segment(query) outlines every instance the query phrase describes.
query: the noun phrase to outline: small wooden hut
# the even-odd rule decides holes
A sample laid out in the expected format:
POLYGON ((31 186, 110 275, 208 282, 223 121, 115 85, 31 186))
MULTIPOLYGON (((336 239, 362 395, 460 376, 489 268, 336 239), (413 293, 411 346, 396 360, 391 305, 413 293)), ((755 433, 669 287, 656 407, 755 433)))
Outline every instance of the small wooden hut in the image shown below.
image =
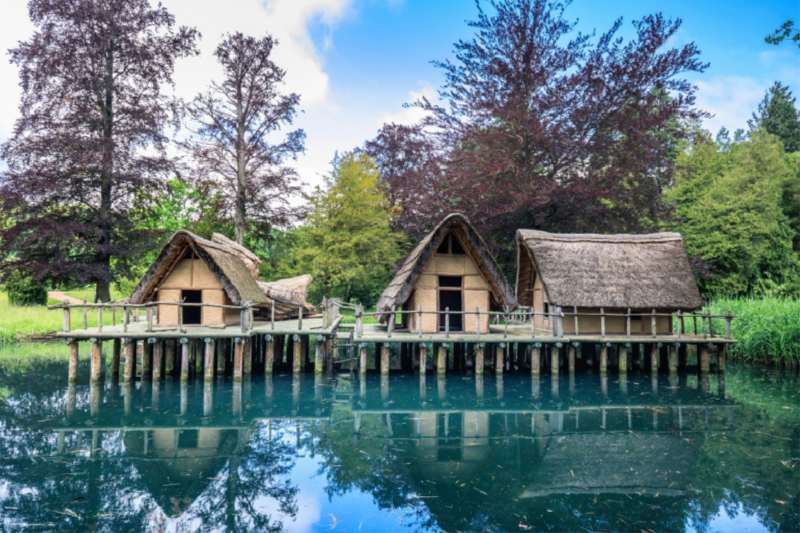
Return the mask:
MULTIPOLYGON (((533 307, 535 312, 547 313, 556 311, 586 313, 578 319, 578 334, 601 334, 601 313, 621 315, 631 311, 631 334, 652 334, 651 312, 668 313, 692 311, 701 306, 701 300, 681 235, 677 233, 661 233, 642 235, 558 234, 531 230, 517 230, 517 267, 516 296, 520 306, 533 307)), ((626 334, 627 320, 626 316, 610 316, 605 318, 606 334, 626 334)), ((672 320, 667 316, 659 316, 656 322, 656 334, 672 333, 672 320)), ((563 334, 575 334, 575 319, 567 316, 562 322, 563 334)), ((535 316, 535 324, 538 329, 552 330, 550 317, 535 316)))
MULTIPOLYGON (((267 298, 256 282, 258 258, 241 246, 231 247, 229 243, 222 244, 204 239, 187 231, 178 231, 167 244, 135 288, 130 299, 131 303, 166 302, 206 303, 224 305, 243 305, 246 301, 255 306, 268 304, 267 298), (250 258, 245 251, 255 259, 250 258)), ((240 320, 239 310, 208 307, 180 307, 171 305, 158 305, 158 326, 177 326, 179 322, 179 309, 183 310, 183 325, 219 326, 237 324, 240 320)))
MULTIPOLYGON (((392 309, 432 311, 471 312, 468 314, 451 314, 449 321, 451 331, 475 332, 477 324, 474 311, 478 309, 483 313, 490 311, 512 310, 516 307, 514 295, 503 274, 483 240, 464 215, 456 213, 448 216, 438 224, 434 230, 423 239, 407 258, 397 274, 383 293, 376 307, 377 312, 384 313, 380 317, 381 322, 386 322, 392 309)), ((422 332, 429 333, 443 331, 445 326, 445 315, 422 314, 422 332)), ((402 326, 418 332, 419 319, 417 314, 404 314, 402 326)), ((480 316, 480 328, 483 333, 489 332, 489 316, 484 314, 480 316)))

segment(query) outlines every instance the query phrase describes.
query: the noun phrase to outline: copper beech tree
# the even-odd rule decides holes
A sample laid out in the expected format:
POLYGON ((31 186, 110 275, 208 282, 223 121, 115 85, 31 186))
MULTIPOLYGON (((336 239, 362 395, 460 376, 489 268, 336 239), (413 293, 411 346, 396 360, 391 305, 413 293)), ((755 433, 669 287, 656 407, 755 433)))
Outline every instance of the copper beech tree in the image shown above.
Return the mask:
POLYGON ((156 193, 172 165, 165 153, 165 131, 175 117, 175 100, 163 94, 163 87, 171 84, 176 59, 196 54, 197 30, 176 26, 173 16, 163 7, 152 8, 147 0, 30 0, 29 15, 36 28, 34 35, 10 51, 11 62, 20 68, 22 95, 19 116, 10 139, 2 146, 2 157, 7 165, 0 182, 0 208, 8 219, 0 234, 0 253, 6 258, 1 267, 4 276, 19 270, 41 280, 57 283, 96 284, 96 297, 108 302, 110 282, 130 274, 131 263, 153 243, 150 233, 134 229, 130 199, 156 193))
POLYGON ((543 0, 490 1, 486 11, 480 5, 477 20, 468 24, 477 32, 472 39, 455 43, 455 59, 433 63, 443 71, 446 81, 440 92, 442 106, 424 99, 413 104, 428 113, 417 130, 398 132, 397 126, 387 125, 366 149, 379 160, 396 158, 398 144, 420 147, 425 153, 401 156, 402 161, 427 161, 428 182, 419 175, 420 164, 396 167, 401 172, 387 175, 396 198, 413 198, 413 204, 425 203, 428 217, 416 218, 417 209, 411 209, 411 221, 403 214, 397 224, 431 223, 444 212, 456 210, 466 213, 494 246, 494 252, 511 256, 514 230, 520 227, 565 231, 648 231, 669 212, 659 193, 673 177, 676 142, 689 134, 689 125, 704 115, 694 108, 695 89, 681 74, 702 71, 708 66, 698 61, 699 52, 693 43, 675 49, 666 46, 681 24, 654 14, 634 23, 635 36, 628 42, 617 36, 622 24, 620 19, 603 35, 575 33, 575 23, 564 18, 565 4, 543 0))
POLYGON ((268 35, 258 38, 236 33, 226 37, 214 52, 223 69, 222 82, 213 82, 206 92, 198 95, 188 107, 188 115, 192 122, 195 135, 181 145, 191 157, 197 178, 219 191, 232 211, 235 228, 235 241, 243 243, 248 220, 268 225, 286 225, 295 218, 288 199, 299 192, 296 170, 283 164, 304 150, 305 132, 301 129, 292 131, 276 141, 275 136, 281 128, 292 124, 300 100, 297 94, 282 94, 280 90, 286 73, 269 58, 277 41, 268 35))

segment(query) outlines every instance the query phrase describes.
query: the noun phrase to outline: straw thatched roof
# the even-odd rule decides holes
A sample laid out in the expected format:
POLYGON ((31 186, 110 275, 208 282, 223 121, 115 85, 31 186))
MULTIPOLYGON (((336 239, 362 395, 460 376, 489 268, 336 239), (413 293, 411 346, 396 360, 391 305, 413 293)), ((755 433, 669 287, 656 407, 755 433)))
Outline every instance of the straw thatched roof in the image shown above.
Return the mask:
POLYGON ((133 291, 130 300, 134 304, 145 303, 152 300, 158 287, 169 274, 178 261, 183 258, 189 248, 205 263, 221 284, 235 306, 249 301, 252 305, 260 305, 268 303, 266 296, 259 287, 251 271, 241 258, 241 251, 205 239, 184 230, 175 233, 172 238, 165 246, 133 291))
MULTIPOLYGON (((516 308, 516 300, 514 295, 494 257, 490 254, 485 243, 463 214, 453 213, 444 218, 432 232, 428 234, 406 258, 403 265, 383 293, 376 306, 376 312, 389 313, 393 305, 398 309, 407 300, 416 282, 428 261, 435 253, 445 236, 451 230, 458 235, 467 255, 472 258, 489 285, 494 304, 499 308, 516 308)), ((384 322, 389 316, 385 314, 379 318, 384 322)))
POLYGON ((258 285, 267 297, 269 307, 274 301, 275 313, 275 319, 281 319, 299 316, 299 306, 302 305, 304 315, 314 314, 317 312, 315 307, 306 301, 307 291, 308 287, 313 279, 311 275, 306 274, 297 277, 277 280, 273 282, 268 282, 258 281, 258 285))
POLYGON ((517 297, 521 305, 531 305, 533 281, 538 273, 550 304, 564 306, 651 309, 697 309, 702 303, 690 265, 681 235, 677 233, 661 233, 641 235, 555 234, 531 230, 517 230, 517 297))
POLYGON ((219 233, 213 233, 211 238, 212 242, 222 245, 231 250, 245 265, 253 276, 254 278, 258 279, 259 275, 259 267, 261 260, 252 252, 245 247, 219 233))

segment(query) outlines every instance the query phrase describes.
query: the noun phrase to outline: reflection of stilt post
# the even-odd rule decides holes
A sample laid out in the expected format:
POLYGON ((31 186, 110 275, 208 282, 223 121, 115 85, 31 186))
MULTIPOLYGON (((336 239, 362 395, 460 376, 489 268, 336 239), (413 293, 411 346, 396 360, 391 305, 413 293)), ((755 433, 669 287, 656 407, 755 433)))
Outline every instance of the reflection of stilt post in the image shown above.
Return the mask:
POLYGON ((234 381, 233 385, 232 394, 232 411, 233 415, 237 420, 241 419, 242 413, 242 381, 234 381))
POLYGON ((119 378, 120 365, 121 345, 121 339, 117 338, 112 340, 112 356, 111 375, 113 380, 118 380, 119 378))
POLYGON ((188 382, 181 380, 180 385, 180 414, 185 415, 188 409, 188 382))
POLYGON ((265 378, 265 394, 268 404, 271 405, 273 398, 274 390, 272 376, 270 375, 265 378))
POLYGON ((380 372, 381 375, 384 376, 389 374, 390 357, 390 343, 383 343, 381 347, 380 372))
POLYGON ((421 378, 423 379, 426 373, 427 367, 427 354, 428 346, 424 343, 420 345, 419 358, 420 356, 419 363, 419 370, 421 378))
POLYGON ((292 402, 293 414, 297 414, 296 413, 299 407, 301 387, 301 378, 298 374, 292 377, 292 402))
POLYGON ((553 374, 551 377, 551 395, 555 398, 559 397, 559 378, 558 374, 553 374))
POLYGON ((495 374, 499 376, 503 374, 505 365, 504 356, 505 343, 501 343, 496 347, 495 360, 495 374))
POLYGON ((576 374, 572 373, 569 376, 569 392, 570 396, 575 394, 576 384, 575 379, 575 375, 576 374))
POLYGON ((233 372, 233 377, 234 381, 241 382, 243 374, 244 340, 243 338, 234 338, 234 349, 233 372))
POLYGON ((91 416, 95 417, 99 415, 100 404, 101 402, 101 388, 100 383, 96 381, 91 383, 90 390, 90 408, 91 416))
POLYGON ((426 392, 427 388, 426 383, 426 374, 422 373, 421 375, 420 373, 420 381, 419 385, 420 389, 419 388, 420 399, 425 400, 426 396, 426 392))
POLYGON ((102 377, 101 372, 102 344, 102 340, 91 338, 91 382, 99 381, 102 377))
POLYGON ((68 381, 70 383, 75 383, 77 380, 77 375, 79 356, 79 346, 78 342, 73 340, 69 344, 70 354, 69 358, 68 381))
POLYGON ((504 378, 502 374, 501 374, 496 377, 496 381, 497 397, 499 399, 503 399, 504 395, 504 378))
POLYGON ((66 415, 68 419, 73 415, 76 408, 77 394, 77 388, 75 383, 69 383, 68 387, 67 396, 67 410, 66 415))
POLYGON ((601 389, 601 393, 604 397, 608 397, 608 379, 607 375, 603 374, 601 374, 600 381, 601 389))
POLYGON ((123 411, 126 416, 130 415, 131 409, 132 392, 133 384, 129 382, 124 382, 121 388, 121 392, 123 399, 123 403, 124 409, 123 411))
POLYGON ((189 373, 189 355, 190 346, 187 338, 180 338, 181 350, 181 359, 180 376, 180 380, 183 384, 188 381, 189 373))
POLYGON ((152 385, 151 398, 151 412, 156 413, 159 411, 159 406, 160 384, 158 381, 154 381, 152 385))
MULTIPOLYGON (((621 375, 627 374, 628 368, 628 350, 630 346, 630 343, 624 343, 619 346, 618 357, 618 370, 621 375)), ((622 378, 619 382, 622 383, 622 378)))
POLYGON ((211 417, 213 414, 213 398, 214 388, 213 382, 209 381, 204 381, 204 394, 203 399, 204 413, 204 417, 211 417))
POLYGON ((205 338, 204 361, 204 381, 208 382, 213 381, 214 373, 214 361, 216 342, 210 338, 205 338))
POLYGON ((324 371, 324 345, 325 341, 323 335, 316 335, 315 356, 315 375, 321 375, 324 371))
POLYGON ((476 396, 478 401, 483 400, 484 396, 484 379, 483 375, 479 375, 481 376, 476 376, 476 396))
POLYGON ((268 333, 265 337, 265 374, 270 375, 273 373, 274 361, 274 342, 272 336, 268 333))
POLYGON ((708 373, 702 373, 699 380, 701 392, 704 394, 710 394, 710 379, 708 373))
POLYGON ((653 373, 651 376, 651 392, 653 396, 653 400, 658 398, 658 393, 659 389, 658 384, 658 378, 657 373, 653 373))
POLYGON ((724 399, 726 395, 725 384, 725 374, 719 374, 718 379, 718 393, 719 397, 724 399))
POLYGON ((361 417, 360 413, 356 412, 354 416, 354 432, 356 433, 360 433, 361 427, 361 417))
POLYGON ((387 375, 381 375, 380 382, 381 398, 383 402, 387 402, 389 398, 389 379, 387 375))
POLYGON ((534 376, 531 380, 531 394, 534 400, 538 400, 540 396, 541 389, 540 376, 534 376))
POLYGON ((446 377, 441 375, 437 376, 437 387, 438 399, 443 402, 446 401, 446 377))
POLYGON ((318 373, 320 374, 315 374, 314 378, 315 392, 315 402, 320 403, 324 400, 324 381, 322 373, 318 373))
POLYGON ((626 374, 620 375, 619 382, 620 393, 623 398, 627 398, 628 390, 628 379, 626 374))

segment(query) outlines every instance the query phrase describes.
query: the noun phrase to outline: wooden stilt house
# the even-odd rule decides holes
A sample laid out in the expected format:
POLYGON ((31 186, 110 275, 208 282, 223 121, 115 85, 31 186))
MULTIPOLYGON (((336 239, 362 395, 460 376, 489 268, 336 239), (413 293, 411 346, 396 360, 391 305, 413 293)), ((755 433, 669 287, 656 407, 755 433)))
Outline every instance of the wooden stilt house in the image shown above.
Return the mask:
MULTIPOLYGON (((386 322, 393 307, 397 310, 450 311, 449 325, 451 331, 475 332, 477 326, 475 310, 482 312, 509 310, 516 308, 514 295, 502 272, 481 238, 464 215, 455 213, 448 216, 412 251, 395 277, 383 293, 376 307, 382 322, 386 322)), ((445 315, 422 314, 422 332, 434 333, 444 329, 445 315)), ((416 332, 419 328, 419 314, 403 314, 403 327, 416 332)), ((480 317, 480 331, 485 333, 489 332, 489 316, 483 313, 480 317)))
MULTIPOLYGON (((242 305, 247 302, 254 306, 268 305, 268 299, 257 283, 258 258, 244 248, 233 243, 236 247, 204 239, 187 231, 178 231, 164 248, 133 291, 130 301, 135 304, 151 302, 172 302, 205 303, 223 305, 242 305)), ((179 322, 179 309, 183 310, 182 323, 187 326, 195 325, 212 326, 232 325, 240 322, 240 312, 235 309, 226 309, 215 307, 181 307, 170 305, 158 305, 158 326, 177 326, 179 322)))
MULTIPOLYGON (((659 314, 691 311, 700 307, 702 303, 681 235, 677 233, 661 233, 642 235, 557 234, 531 230, 517 230, 517 267, 516 296, 520 306, 531 307, 538 313, 562 312, 579 314, 577 323, 571 315, 562 320, 563 334, 601 334, 601 313, 611 315, 603 318, 606 334, 627 334, 627 315, 629 309, 631 314, 631 334, 652 334, 652 312, 659 314)), ((656 334, 672 333, 672 319, 668 316, 657 316, 656 321, 656 334)), ((537 329, 551 330, 552 318, 536 315, 535 322, 537 329)))

